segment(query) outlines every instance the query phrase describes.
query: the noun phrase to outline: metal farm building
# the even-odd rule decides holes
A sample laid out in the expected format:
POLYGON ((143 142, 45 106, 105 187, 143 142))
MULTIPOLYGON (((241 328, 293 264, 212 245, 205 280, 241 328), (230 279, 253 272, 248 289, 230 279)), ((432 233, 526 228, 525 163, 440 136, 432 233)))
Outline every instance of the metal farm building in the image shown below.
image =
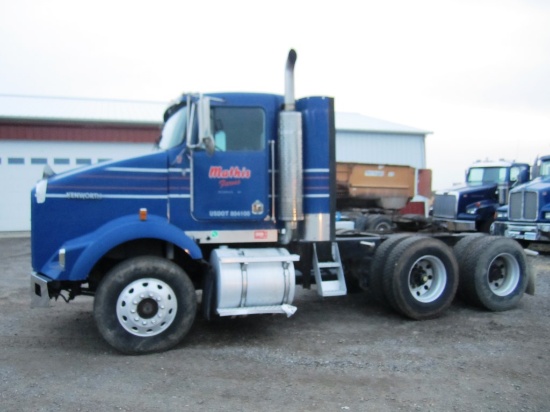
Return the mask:
MULTIPOLYGON (((0 203, 0 232, 30 231, 30 190, 41 177, 45 166, 50 166, 56 173, 104 161, 125 158, 144 154, 154 150, 154 144, 160 133, 163 113, 169 103, 41 97, 13 96, 0 96, 0 191, 2 195, 0 203)), ((425 169, 425 137, 429 132, 356 114, 346 113, 336 113, 336 139, 337 160, 344 162, 402 165, 425 169)))
POLYGON ((337 161, 344 162, 352 162, 374 164, 385 164, 410 166, 417 169, 426 169, 425 138, 429 132, 353 113, 336 113, 336 129, 337 133, 336 146, 337 161))

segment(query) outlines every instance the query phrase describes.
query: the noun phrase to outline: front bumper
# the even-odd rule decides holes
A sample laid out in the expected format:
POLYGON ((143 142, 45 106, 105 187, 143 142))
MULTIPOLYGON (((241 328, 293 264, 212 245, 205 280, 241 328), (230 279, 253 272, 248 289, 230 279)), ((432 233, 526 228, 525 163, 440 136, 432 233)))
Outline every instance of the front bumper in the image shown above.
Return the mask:
POLYGON ((544 224, 536 223, 521 223, 499 222, 494 222, 491 233, 498 235, 503 235, 507 237, 519 240, 532 241, 550 242, 550 224, 542 223, 544 224))
POLYGON ((30 286, 31 298, 31 308, 46 308, 50 306, 50 297, 48 288, 48 284, 51 280, 42 275, 33 272, 31 275, 31 282, 30 286))

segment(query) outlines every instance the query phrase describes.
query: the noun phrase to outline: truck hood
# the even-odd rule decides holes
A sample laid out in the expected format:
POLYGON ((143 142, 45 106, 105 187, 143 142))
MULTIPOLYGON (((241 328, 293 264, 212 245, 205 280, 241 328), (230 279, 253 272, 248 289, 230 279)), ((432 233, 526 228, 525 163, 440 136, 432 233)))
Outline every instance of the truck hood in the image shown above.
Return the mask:
POLYGON ((550 176, 545 177, 539 177, 529 182, 522 185, 516 187, 511 190, 511 193, 515 193, 515 192, 527 190, 532 191, 536 191, 538 192, 546 190, 550 190, 550 176))
POLYGON ((469 185, 465 183, 464 184, 454 187, 450 189, 440 190, 435 193, 441 195, 455 193, 462 195, 482 195, 488 192, 494 193, 497 188, 497 184, 475 185, 469 185))
POLYGON ((146 208, 150 214, 166 218, 167 213, 168 169, 168 157, 167 152, 160 151, 136 158, 102 163, 51 176, 40 181, 32 191, 31 200, 31 242, 33 267, 38 271, 62 245, 65 241, 86 235, 109 221, 132 214, 137 216, 140 208, 146 208), (61 226, 63 230, 54 230, 61 226))
MULTIPOLYGON (((61 194, 72 193, 93 193, 106 194, 113 190, 117 190, 121 188, 121 184, 125 191, 131 190, 133 186, 120 171, 138 172, 137 165, 141 170, 154 169, 166 169, 167 163, 166 152, 157 152, 130 159, 112 161, 75 169, 51 176, 46 179, 48 192, 61 194), (123 182, 118 181, 122 176, 123 182)), ((147 190, 145 185, 140 185, 139 191, 147 190)))

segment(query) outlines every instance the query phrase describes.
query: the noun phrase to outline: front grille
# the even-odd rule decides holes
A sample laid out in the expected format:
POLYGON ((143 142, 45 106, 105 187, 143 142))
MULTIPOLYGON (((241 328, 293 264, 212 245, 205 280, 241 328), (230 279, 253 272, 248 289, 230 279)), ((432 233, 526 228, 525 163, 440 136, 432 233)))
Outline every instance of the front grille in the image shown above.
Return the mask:
POLYGON ((527 220, 534 221, 537 219, 538 211, 538 193, 530 191, 522 191, 518 192, 510 193, 509 210, 509 218, 512 220, 527 220))
POLYGON ((523 201, 523 197, 524 192, 516 192, 510 194, 509 203, 509 218, 512 220, 519 220, 523 214, 522 209, 523 201))
POLYGON ((448 218, 452 219, 456 218, 456 209, 457 199, 455 195, 451 194, 445 194, 441 195, 436 195, 434 200, 433 209, 433 217, 448 218))
POLYGON ((538 213, 538 192, 525 192, 524 211, 524 218, 528 220, 536 220, 538 213))

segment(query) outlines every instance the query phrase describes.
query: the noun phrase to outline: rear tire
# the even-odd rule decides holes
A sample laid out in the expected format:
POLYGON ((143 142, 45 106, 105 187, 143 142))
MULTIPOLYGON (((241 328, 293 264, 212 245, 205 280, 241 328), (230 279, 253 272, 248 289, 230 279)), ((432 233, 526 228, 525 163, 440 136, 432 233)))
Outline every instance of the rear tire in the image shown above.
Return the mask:
POLYGON ((466 251, 472 243, 482 237, 487 236, 483 233, 476 232, 478 233, 467 234, 455 244, 453 248, 453 252, 455 256, 459 266, 459 283, 457 291, 457 295, 460 299, 467 300, 465 296, 464 289, 462 283, 462 277, 460 274, 462 270, 466 260, 465 255, 466 251))
POLYGON ((393 231, 393 227, 391 219, 384 215, 371 215, 368 220, 366 224, 366 231, 373 232, 381 234, 390 233, 393 231))
POLYGON ((409 234, 399 234, 397 235, 393 235, 383 242, 376 250, 368 271, 367 280, 367 290, 369 291, 370 295, 383 304, 388 304, 393 307, 393 305, 385 294, 383 286, 384 267, 386 263, 388 256, 396 245, 411 235, 409 234))
POLYGON ((164 351, 175 346, 185 337, 192 325, 195 318, 197 305, 194 286, 185 272, 173 262, 158 257, 146 256, 129 259, 117 265, 103 278, 98 287, 94 302, 94 316, 99 332, 110 345, 121 352, 128 354, 141 354, 164 351))
POLYGON ((435 318, 450 306, 455 296, 458 284, 458 265, 450 248, 438 239, 416 236, 401 241, 389 254, 385 265, 383 283, 385 293, 398 311, 411 319, 420 320, 435 318))
POLYGON ((472 233, 465 236, 456 243, 453 248, 453 252, 460 266, 461 266, 464 259, 464 254, 466 249, 470 246, 472 242, 480 238, 480 237, 487 236, 483 233, 472 233))
POLYGON ((503 311, 515 308, 523 296, 528 284, 527 259, 521 246, 514 239, 492 236, 478 238, 472 242, 464 252, 463 262, 460 271, 461 293, 464 298, 472 303, 492 311, 503 311))

